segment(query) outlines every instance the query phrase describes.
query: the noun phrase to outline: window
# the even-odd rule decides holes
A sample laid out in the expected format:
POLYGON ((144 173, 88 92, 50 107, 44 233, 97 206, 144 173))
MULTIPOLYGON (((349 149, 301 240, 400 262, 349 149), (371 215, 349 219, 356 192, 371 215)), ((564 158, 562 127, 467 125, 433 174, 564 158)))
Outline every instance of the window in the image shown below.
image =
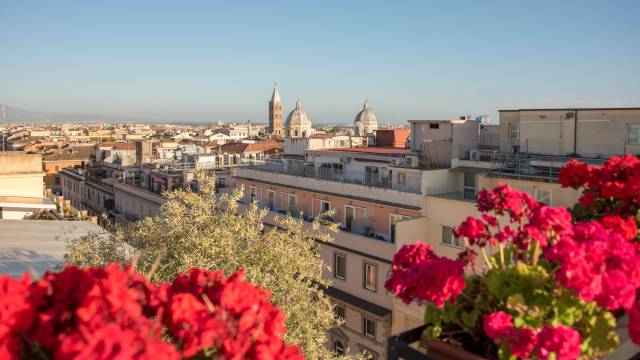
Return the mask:
POLYGON ((464 179, 463 198, 466 200, 475 200, 476 198, 476 176, 475 172, 464 172, 464 179))
POLYGON ((398 184, 402 185, 406 184, 406 173, 402 172, 398 172, 397 175, 397 180, 398 184))
POLYGON ((334 254, 334 277, 344 280, 346 276, 346 258, 344 255, 338 254, 334 254))
POLYGON ((324 213, 330 211, 331 205, 332 204, 328 201, 323 201, 325 200, 321 201, 321 213, 324 213))
POLYGON ((518 139, 519 137, 519 123, 517 122, 513 122, 509 123, 509 139, 514 140, 518 139))
POLYGON ((333 174, 334 178, 343 176, 344 172, 344 165, 341 163, 332 163, 333 174))
POLYGON ((275 200, 275 192, 272 190, 267 190, 267 194, 266 205, 270 210, 274 210, 275 200))
POLYGON ((333 350, 337 355, 345 355, 345 349, 343 344, 339 341, 335 341, 334 343, 333 350))
POLYGON ((380 176, 378 167, 370 166, 366 166, 365 169, 365 183, 366 185, 375 186, 379 186, 380 181, 379 178, 380 176))
POLYGON ((431 128, 429 129, 439 129, 439 124, 437 123, 431 123, 429 127, 431 128))
POLYGON ((455 247, 462 248, 464 247, 463 242, 463 240, 453 235, 453 231, 452 227, 447 226, 443 226, 442 235, 442 244, 455 247))
POLYGON ((354 206, 346 205, 345 204, 344 222, 344 226, 346 230, 347 231, 351 231, 352 223, 355 218, 356 220, 356 210, 354 206))
POLYGON ((342 320, 346 319, 346 309, 344 306, 336 304, 334 307, 334 315, 336 319, 340 319, 342 320))
POLYGON ((542 189, 538 187, 534 187, 534 197, 537 201, 541 202, 546 205, 550 206, 551 204, 551 190, 546 189, 542 189))
POLYGON ((375 320, 372 320, 365 317, 363 317, 363 333, 368 336, 375 338, 376 332, 376 324, 375 320))
POLYGON ((252 202, 256 201, 257 197, 257 192, 255 187, 250 187, 250 201, 252 202))
POLYGON ((629 125, 628 129, 628 133, 627 142, 629 144, 636 144, 634 145, 640 144, 640 125, 629 125))
POLYGON ((377 291, 377 269, 376 265, 371 264, 367 263, 364 263, 363 276, 363 285, 365 289, 373 291, 377 291))
POLYGON ((390 238, 391 242, 395 242, 396 224, 397 222, 408 218, 410 217, 402 215, 396 214, 390 214, 390 222, 389 220, 390 226, 390 238))

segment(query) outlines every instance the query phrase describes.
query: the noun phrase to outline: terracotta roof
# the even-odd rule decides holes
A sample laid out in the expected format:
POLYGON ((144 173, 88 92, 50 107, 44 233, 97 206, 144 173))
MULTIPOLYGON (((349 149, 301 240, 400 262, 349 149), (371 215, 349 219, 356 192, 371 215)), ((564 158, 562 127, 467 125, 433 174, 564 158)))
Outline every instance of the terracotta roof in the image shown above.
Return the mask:
POLYGON ((136 148, 136 147, 135 143, 116 143, 113 147, 117 150, 135 150, 136 148))
POLYGON ((91 155, 95 152, 93 146, 73 146, 68 148, 67 148, 60 152, 48 155, 43 158, 43 161, 51 161, 74 160, 82 161, 85 160, 89 160, 91 155))
POLYGON ((233 153, 258 152, 267 152, 275 150, 283 150, 283 144, 276 142, 264 142, 262 143, 228 143, 220 146, 220 152, 233 153))

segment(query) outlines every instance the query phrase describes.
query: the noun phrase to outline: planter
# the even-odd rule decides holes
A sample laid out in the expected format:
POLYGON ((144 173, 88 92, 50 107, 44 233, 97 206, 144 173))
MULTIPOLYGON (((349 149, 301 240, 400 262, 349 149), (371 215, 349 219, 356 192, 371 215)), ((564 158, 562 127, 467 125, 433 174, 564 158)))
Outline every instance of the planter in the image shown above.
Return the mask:
POLYGON ((427 348, 426 354, 433 360, 445 360, 449 359, 454 360, 487 360, 489 359, 469 352, 460 347, 443 341, 431 340, 426 340, 421 343, 427 348))
POLYGON ((395 360, 404 359, 409 360, 489 360, 487 358, 471 353, 458 346, 442 341, 425 339, 423 335, 426 325, 409 330, 389 338, 388 347, 388 360, 395 360), (419 348, 410 346, 417 343, 421 344, 419 348))

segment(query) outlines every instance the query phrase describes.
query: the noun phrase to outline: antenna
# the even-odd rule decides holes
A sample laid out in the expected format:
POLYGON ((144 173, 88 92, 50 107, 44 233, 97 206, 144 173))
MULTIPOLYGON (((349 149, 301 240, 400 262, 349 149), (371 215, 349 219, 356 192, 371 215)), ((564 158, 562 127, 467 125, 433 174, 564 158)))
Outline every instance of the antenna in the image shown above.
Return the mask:
POLYGON ((6 151, 6 144, 5 125, 6 111, 6 107, 4 104, 0 104, 0 123, 1 131, 2 131, 0 135, 2 138, 2 151, 6 151))

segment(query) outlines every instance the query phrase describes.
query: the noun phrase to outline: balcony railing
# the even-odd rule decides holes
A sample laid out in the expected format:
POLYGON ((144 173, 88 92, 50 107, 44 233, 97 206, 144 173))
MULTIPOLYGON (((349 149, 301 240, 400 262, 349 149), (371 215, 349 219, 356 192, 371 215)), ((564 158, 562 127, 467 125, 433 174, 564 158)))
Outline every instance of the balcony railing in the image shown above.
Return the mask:
POLYGON ((393 180, 394 172, 399 172, 391 168, 386 174, 382 171, 374 173, 368 173, 360 171, 350 171, 346 169, 335 169, 326 167, 304 166, 293 166, 285 167, 284 164, 272 162, 254 166, 246 166, 240 169, 236 173, 242 177, 242 170, 247 169, 264 172, 288 175, 342 183, 355 184, 419 194, 421 193, 421 175, 418 174, 400 171, 404 174, 404 180, 401 182, 393 180))
POLYGON ((525 140, 516 151, 504 151, 497 153, 492 161, 490 174, 498 176, 513 176, 517 177, 541 179, 551 181, 558 181, 560 170, 566 162, 575 159, 593 165, 600 165, 607 159, 603 158, 590 158, 566 156, 545 155, 533 154, 528 152, 528 140, 525 140))

